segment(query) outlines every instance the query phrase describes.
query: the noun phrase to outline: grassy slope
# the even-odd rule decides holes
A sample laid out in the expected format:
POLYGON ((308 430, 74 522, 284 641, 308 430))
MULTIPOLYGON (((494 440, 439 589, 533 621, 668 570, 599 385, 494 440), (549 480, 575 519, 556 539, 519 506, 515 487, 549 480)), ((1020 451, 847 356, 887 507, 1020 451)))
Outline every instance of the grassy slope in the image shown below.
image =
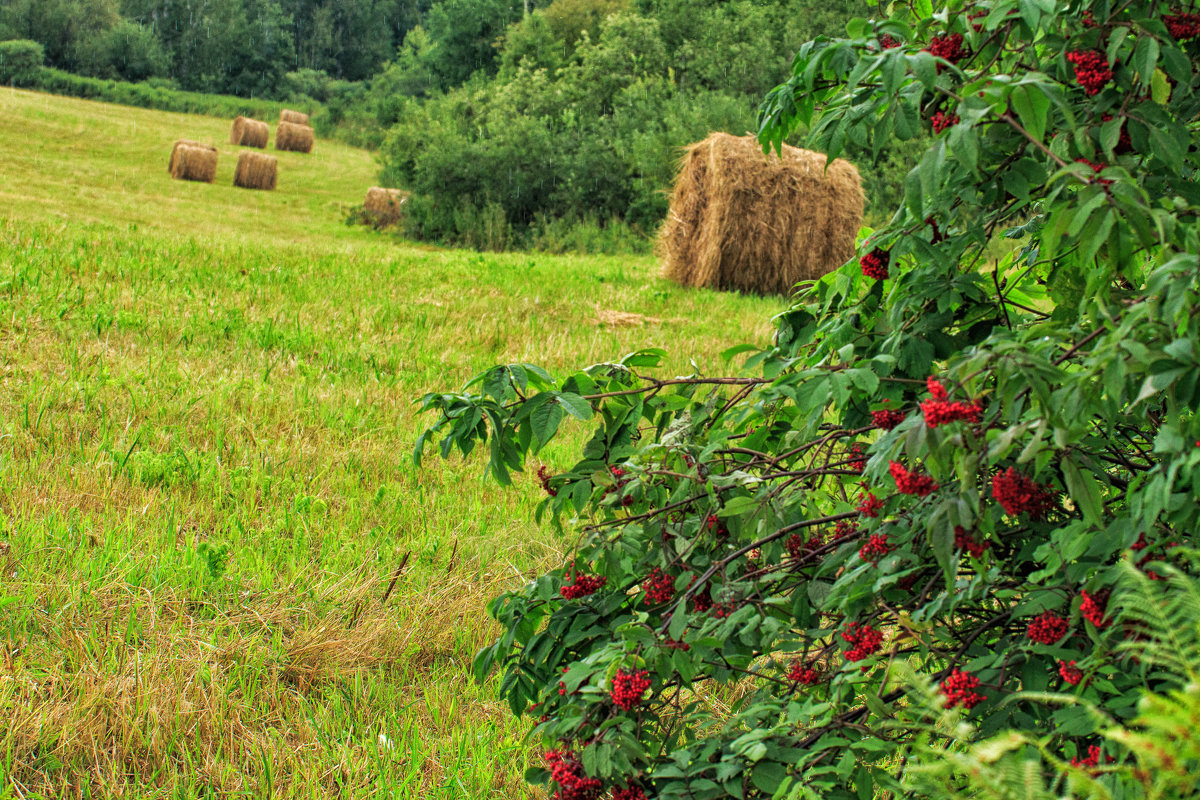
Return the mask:
MULTIPOLYGON (((491 632, 481 608, 485 600, 570 544, 532 526, 536 479, 502 492, 479 478, 483 463, 433 460, 418 474, 408 459, 419 425, 411 400, 424 391, 451 387, 493 363, 527 359, 560 371, 654 344, 671 350, 670 373, 719 367, 718 352, 736 342, 765 340, 777 301, 686 291, 660 282, 649 259, 491 255, 404 246, 341 222, 341 207, 359 202, 375 171, 368 154, 321 140, 312 156, 282 153, 277 193, 233 189, 228 122, 3 90, 0 98, 0 477, 0 797, 90 796, 194 797, 240 793, 294 797, 525 797, 523 728, 464 674, 472 654, 491 632), (223 151, 216 185, 172 182, 165 172, 170 142, 181 137, 212 141, 223 151), (596 322, 603 310, 637 312, 661 321, 617 329, 596 322), (410 552, 409 565, 384 603, 391 577, 410 552)), ((570 458, 565 448, 545 455, 552 464, 570 458)))

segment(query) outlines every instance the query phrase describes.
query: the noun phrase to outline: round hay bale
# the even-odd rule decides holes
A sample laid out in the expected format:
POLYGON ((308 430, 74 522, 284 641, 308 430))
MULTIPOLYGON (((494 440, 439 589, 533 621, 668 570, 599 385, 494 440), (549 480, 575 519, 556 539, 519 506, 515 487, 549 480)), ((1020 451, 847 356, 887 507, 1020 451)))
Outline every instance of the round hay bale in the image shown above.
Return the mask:
POLYGON ((179 140, 173 147, 169 163, 169 170, 171 177, 176 179, 211 183, 215 180, 218 160, 218 153, 215 147, 185 140, 179 140))
POLYGON ((282 121, 278 126, 276 131, 275 146, 277 151, 288 151, 304 153, 310 153, 314 144, 314 133, 311 127, 282 121))
POLYGON ((761 294, 788 294, 799 281, 819 278, 853 258, 856 235, 862 223, 864 200, 859 173, 852 164, 838 158, 826 168, 826 155, 784 145, 782 157, 772 153, 766 156, 755 137, 716 133, 686 148, 671 198, 667 218, 660 230, 658 242, 663 276, 686 286, 715 288, 761 294))
POLYGON ((251 189, 266 190, 270 191, 276 189, 277 163, 277 158, 265 154, 248 151, 239 152, 234 178, 234 186, 251 189))
POLYGON ((269 137, 269 127, 267 123, 247 118, 239 115, 234 121, 230 137, 230 143, 234 145, 261 148, 266 148, 269 137))
POLYGON ((176 169, 176 165, 180 152, 180 148, 184 146, 205 148, 216 152, 217 148, 211 145, 203 144, 196 141, 184 139, 174 141, 169 161, 168 172, 174 177, 178 177, 175 175, 176 169))
POLYGON ((410 196, 408 192, 398 189, 378 187, 370 187, 367 192, 363 207, 365 217, 378 226, 384 226, 396 223, 401 215, 402 207, 410 196))
POLYGON ((281 123, 288 122, 307 126, 310 125, 310 118, 308 114, 288 109, 281 109, 279 121, 281 123))

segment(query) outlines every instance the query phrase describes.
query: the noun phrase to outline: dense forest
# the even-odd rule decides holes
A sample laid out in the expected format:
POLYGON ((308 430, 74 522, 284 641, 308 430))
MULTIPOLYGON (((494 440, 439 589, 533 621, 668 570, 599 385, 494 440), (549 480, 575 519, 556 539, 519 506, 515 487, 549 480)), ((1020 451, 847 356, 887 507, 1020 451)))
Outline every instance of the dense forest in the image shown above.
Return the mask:
MULTIPOLYGON (((868 11, 860 0, 349 0, 0 0, 0 41, 25 38, 42 44, 45 66, 78 75, 145 83, 157 87, 308 103, 320 132, 381 150, 382 181, 414 191, 407 222, 409 235, 484 248, 537 247, 548 249, 618 250, 644 246, 666 211, 666 194, 681 146, 717 129, 741 134, 752 127, 756 108, 767 91, 786 78, 791 56, 802 43, 822 34, 839 34, 849 18, 868 11)), ((896 149, 862 167, 872 208, 889 206, 903 159, 896 149)))

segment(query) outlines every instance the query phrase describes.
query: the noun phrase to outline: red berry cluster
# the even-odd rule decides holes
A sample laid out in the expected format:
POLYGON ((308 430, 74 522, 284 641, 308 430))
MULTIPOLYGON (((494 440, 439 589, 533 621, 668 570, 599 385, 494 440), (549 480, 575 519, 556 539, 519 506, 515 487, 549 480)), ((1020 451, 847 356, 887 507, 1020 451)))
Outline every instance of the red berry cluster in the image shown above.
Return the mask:
POLYGON ((947 400, 948 394, 941 382, 930 376, 927 380, 927 385, 932 396, 929 400, 923 401, 920 405, 927 424, 930 428, 960 420, 964 420, 973 423, 978 423, 982 408, 976 403, 968 403, 957 401, 952 402, 947 400))
POLYGON ((859 552, 860 558, 864 561, 868 561, 874 564, 881 558, 891 551, 887 536, 882 534, 874 534, 869 537, 867 542, 860 548, 859 552))
POLYGON ((1058 670, 1059 674, 1066 683, 1073 686, 1078 685, 1081 681, 1083 677, 1083 671, 1076 666, 1076 660, 1065 661, 1059 658, 1058 663, 1058 670))
POLYGON ((883 634, 875 629, 864 625, 860 626, 857 622, 851 622, 845 632, 841 633, 842 638, 853 647, 843 653, 848 661, 856 662, 864 659, 877 652, 882 648, 883 634))
POLYGON ((879 38, 879 43, 882 49, 890 49, 900 46, 900 42, 890 35, 888 34, 882 34, 879 38))
POLYGON ((1012 467, 993 475, 992 486, 992 496, 1010 516, 1018 516, 1023 513, 1028 513, 1033 519, 1042 519, 1054 506, 1054 497, 1045 487, 1020 474, 1012 467))
POLYGON ((690 651, 690 644, 679 640, 671 639, 667 639, 663 646, 669 649, 678 650, 685 652, 690 651))
POLYGON ((791 664, 787 676, 788 680, 801 685, 811 685, 817 683, 820 678, 820 673, 815 669, 806 665, 798 659, 794 659, 791 664))
POLYGON ((548 495, 552 497, 557 495, 557 490, 550 486, 550 481, 551 475, 545 466, 540 466, 537 474, 543 489, 548 495))
MULTIPOLYGON (((1084 758, 1076 757, 1071 759, 1071 766, 1079 768, 1095 768, 1099 766, 1100 760, 1102 755, 1102 751, 1100 745, 1089 745, 1087 751, 1088 755, 1084 758)), ((1111 756, 1104 758, 1108 762, 1113 761, 1113 758, 1111 756)))
POLYGON ((1099 23, 1095 19, 1092 12, 1090 10, 1084 12, 1081 21, 1084 27, 1089 28, 1093 28, 1098 27, 1099 23))
POLYGON ((718 619, 723 619, 732 615, 740 606, 732 602, 722 602, 714 605, 712 611, 713 616, 718 619))
POLYGON ((930 476, 909 471, 898 462, 889 461, 889 471, 896 483, 899 493, 924 497, 938 489, 938 485, 930 476))
POLYGON ((948 128, 960 122, 960 117, 956 114, 948 114, 939 110, 930 117, 930 123, 934 134, 939 134, 948 128))
POLYGON ((989 11, 983 10, 980 11, 968 14, 967 17, 971 24, 972 30, 977 33, 981 32, 984 24, 975 22, 974 20, 986 17, 989 11))
POLYGON ((860 473, 864 471, 866 465, 864 452, 861 445, 856 443, 850 447, 849 452, 851 457, 848 465, 851 470, 860 473))
POLYGON ((1105 613, 1106 609, 1107 597, 1106 593, 1090 594, 1085 590, 1080 591, 1082 599, 1080 607, 1081 616, 1099 629, 1106 628, 1111 624, 1111 620, 1107 618, 1105 613))
POLYGON ((714 533, 718 536, 723 536, 728 534, 728 529, 716 514, 711 513, 707 515, 705 524, 708 531, 714 533))
POLYGON ((598 800, 604 792, 602 783, 599 779, 586 776, 578 759, 574 754, 566 750, 548 750, 544 757, 550 769, 550 779, 559 786, 552 797, 556 800, 598 800))
POLYGON ((889 252, 880 248, 876 248, 860 258, 860 265, 865 276, 880 280, 889 278, 888 268, 890 256, 889 252))
POLYGON ((1069 624, 1067 620, 1052 611, 1046 611, 1034 618, 1030 623, 1027 630, 1028 637, 1035 642, 1048 645, 1053 645, 1062 639, 1067 633, 1069 629, 1069 624))
POLYGON ((905 413, 898 410, 883 409, 871 412, 874 427, 882 430, 889 431, 898 426, 905 418, 905 413))
POLYGON ((1087 51, 1075 50, 1067 53, 1066 58, 1074 67, 1076 82, 1083 87, 1087 95, 1092 96, 1098 94, 1103 87, 1114 77, 1104 54, 1098 51, 1087 51))
POLYGON ((969 673, 955 668, 951 673, 941 684, 941 690, 947 699, 947 707, 962 705, 965 710, 969 710, 987 697, 975 692, 981 685, 977 677, 969 673))
POLYGON ((791 534, 785 542, 785 547, 789 555, 793 558, 799 558, 807 553, 815 550, 821 546, 822 542, 819 533, 813 533, 807 541, 799 534, 791 534))
POLYGON ((975 558, 980 558, 989 546, 987 542, 980 542, 973 537, 961 526, 955 526, 954 533, 954 545, 956 549, 963 550, 975 558))
MULTIPOLYGON (((931 40, 929 46, 925 49, 934 56, 944 59, 950 63, 956 64, 969 54, 963 47, 963 36, 959 33, 950 33, 936 36, 931 40)), ((943 65, 939 65, 937 70, 941 71, 943 65)))
POLYGON ((1180 42, 1200 37, 1200 14, 1182 13, 1164 15, 1163 20, 1171 36, 1180 42))
POLYGON ((627 711, 632 710, 641 704, 645 693, 650 687, 651 683, 648 672, 644 670, 629 670, 621 669, 614 675, 612 683, 611 698, 614 704, 619 708, 627 711))
POLYGON ((622 789, 615 789, 612 794, 612 800, 648 800, 642 788, 632 786, 622 789))
POLYGON ((865 517, 872 518, 878 517, 879 511, 883 508, 884 502, 876 497, 873 493, 868 492, 863 495, 857 507, 858 513, 865 517))
MULTIPOLYGON (((692 596, 691 601, 692 611, 696 613, 701 613, 709 611, 713 606, 713 601, 711 595, 711 587, 706 584, 702 591, 692 596)), ((690 589, 696 580, 696 576, 693 575, 686 589, 690 589)))
POLYGON ((856 534, 858 530, 858 522, 854 520, 844 519, 839 521, 835 524, 833 540, 837 540, 847 538, 856 534))
POLYGON ((655 567, 643 581, 642 588, 646 595, 647 605, 661 605, 669 602, 675 597, 674 578, 664 572, 659 568, 655 567))
POLYGON ((561 596, 565 599, 571 600, 590 595, 604 587, 607 582, 607 577, 584 574, 574 570, 574 565, 568 568, 565 578, 572 581, 561 588, 561 596))

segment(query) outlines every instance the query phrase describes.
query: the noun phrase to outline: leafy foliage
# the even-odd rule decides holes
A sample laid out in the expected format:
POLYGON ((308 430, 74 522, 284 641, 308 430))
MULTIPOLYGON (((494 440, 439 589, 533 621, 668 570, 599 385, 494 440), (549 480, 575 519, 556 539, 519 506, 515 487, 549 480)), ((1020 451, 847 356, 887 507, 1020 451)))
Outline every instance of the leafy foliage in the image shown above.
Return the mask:
MULTIPOLYGON (((1141 695, 1136 718, 1124 724, 1114 721, 1102 709, 1072 695, 1047 695, 1035 699, 1056 705, 1082 704, 1097 720, 1105 743, 1096 765, 1078 763, 1090 759, 1092 753, 1071 755, 1055 751, 1049 742, 1013 730, 976 742, 973 727, 954 712, 941 712, 935 689, 917 676, 911 677, 926 701, 920 716, 907 720, 912 728, 925 731, 927 738, 908 755, 914 765, 905 778, 909 793, 934 800, 966 798, 1023 798, 1045 800, 1062 797, 1065 789, 1073 796, 1173 798, 1193 797, 1199 789, 1200 745, 1193 734, 1200 709, 1200 582, 1175 566, 1162 566, 1158 581, 1126 563, 1118 580, 1117 622, 1151 633, 1144 639, 1129 639, 1121 645, 1143 664, 1156 668, 1162 690, 1141 695), (1173 642, 1178 649, 1163 649, 1163 642, 1173 642)), ((1187 565, 1195 567, 1196 552, 1186 553, 1187 565)))
POLYGON ((505 483, 573 417, 594 427, 577 463, 557 475, 542 470, 543 517, 573 536, 566 563, 488 606, 504 632, 475 662, 478 677, 501 670, 501 692, 516 715, 533 714, 552 770, 531 772, 560 798, 645 795, 659 798, 856 797, 903 791, 904 755, 928 736, 922 726, 899 724, 936 694, 987 738, 1006 732, 1103 771, 1103 731, 1134 719, 1142 692, 1170 693, 1174 680, 1137 659, 1187 644, 1172 631, 1195 612, 1193 605, 1167 606, 1161 624, 1130 616, 1110 593, 1124 568, 1161 578, 1200 524, 1200 363, 1200 271, 1196 191, 1197 52, 1187 17, 1169 16, 1151 2, 1051 4, 997 1, 894 8, 889 19, 852 21, 847 39, 819 38, 800 49, 790 77, 762 105, 760 138, 773 146, 802 126, 812 147, 836 155, 851 145, 871 149, 927 137, 895 214, 862 244, 863 259, 805 288, 778 320, 773 346, 732 348, 746 358, 742 376, 654 378, 659 352, 646 351, 557 378, 527 364, 494 367, 457 392, 427 395, 422 405, 437 415, 416 453, 438 440, 442 456, 486 446, 491 473, 505 483), (651 686, 630 709, 629 676, 644 671, 651 686), (1053 707, 1039 699, 1062 690, 1076 702, 1053 707))

